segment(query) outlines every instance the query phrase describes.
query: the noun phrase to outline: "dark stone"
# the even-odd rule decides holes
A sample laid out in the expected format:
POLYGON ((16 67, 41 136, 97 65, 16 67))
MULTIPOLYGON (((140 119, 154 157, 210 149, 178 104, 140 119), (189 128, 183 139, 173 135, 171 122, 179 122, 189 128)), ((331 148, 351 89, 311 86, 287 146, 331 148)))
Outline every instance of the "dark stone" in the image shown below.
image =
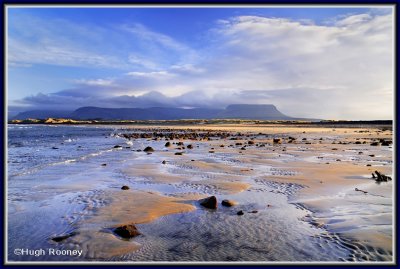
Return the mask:
POLYGON ((373 142, 369 145, 374 146, 379 146, 379 143, 377 142, 373 142))
POLYGON ((154 149, 151 147, 149 146, 147 147, 142 151, 147 152, 154 152, 154 149))
POLYGON ((255 143, 255 142, 251 140, 249 141, 248 142, 249 145, 254 145, 255 143))
POLYGON ((392 178, 381 173, 377 171, 375 171, 376 177, 375 176, 373 173, 372 176, 376 181, 377 182, 386 182, 392 180, 392 178))
POLYGON ((141 234, 137 229, 135 225, 131 224, 129 225, 125 225, 115 228, 113 232, 121 237, 129 239, 130 238, 137 236, 141 234))
POLYGON ((390 141, 381 140, 381 145, 384 146, 390 146, 390 141))
POLYGON ((275 138, 273 139, 273 143, 277 144, 275 143, 281 143, 281 139, 279 138, 275 138))
POLYGON ((101 166, 108 166, 106 165, 108 164, 105 163, 101 164, 101 166))
POLYGON ((183 153, 181 152, 176 152, 175 155, 183 155, 183 153))
POLYGON ((224 199, 221 203, 223 206, 230 207, 234 206, 236 203, 233 201, 225 199, 225 201, 224 199))
POLYGON ((115 145, 114 148, 117 149, 118 148, 119 149, 123 147, 119 145, 115 145))
POLYGON ((125 185, 120 188, 123 190, 127 190, 131 189, 127 186, 125 185))
POLYGON ((165 145, 165 147, 170 147, 171 145, 171 143, 170 142, 166 142, 165 145))
POLYGON ((215 196, 212 196, 199 200, 200 204, 201 205, 207 208, 212 209, 217 209, 217 198, 215 196))
POLYGON ((77 234, 77 232, 71 232, 71 233, 63 235, 58 236, 51 238, 53 241, 58 242, 64 241, 64 240, 69 238, 77 234))
POLYGON ((237 212, 237 215, 241 216, 239 215, 244 215, 244 214, 243 210, 241 210, 237 212))
POLYGON ((189 149, 193 149, 193 145, 190 144, 186 147, 189 149))
POLYGON ((248 213, 258 213, 258 211, 256 210, 254 210, 250 212, 248 213))
POLYGON ((60 148, 54 147, 51 148, 54 149, 58 149, 60 148))
POLYGON ((163 159, 162 164, 166 164, 166 161, 164 160, 163 159))

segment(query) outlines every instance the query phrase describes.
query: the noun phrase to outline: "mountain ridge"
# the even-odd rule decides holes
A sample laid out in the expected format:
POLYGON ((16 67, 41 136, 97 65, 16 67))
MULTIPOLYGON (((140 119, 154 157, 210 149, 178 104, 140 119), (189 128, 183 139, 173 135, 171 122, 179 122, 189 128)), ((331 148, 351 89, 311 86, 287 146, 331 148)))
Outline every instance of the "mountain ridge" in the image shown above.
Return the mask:
POLYGON ((224 109, 202 108, 193 108, 189 109, 172 107, 129 108, 107 108, 90 106, 82 107, 70 112, 62 111, 51 111, 37 110, 21 112, 12 119, 18 120, 22 120, 30 118, 55 118, 59 117, 68 118, 75 120, 169 120, 192 119, 238 119, 271 120, 302 120, 303 118, 296 118, 288 116, 279 111, 274 104, 231 104, 224 109))

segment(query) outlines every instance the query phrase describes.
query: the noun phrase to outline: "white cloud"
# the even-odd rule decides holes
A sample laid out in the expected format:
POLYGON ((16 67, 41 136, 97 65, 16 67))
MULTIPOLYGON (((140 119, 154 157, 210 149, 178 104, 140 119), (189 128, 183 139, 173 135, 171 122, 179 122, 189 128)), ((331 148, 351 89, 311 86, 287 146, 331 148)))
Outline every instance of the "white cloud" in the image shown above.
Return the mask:
POLYGON ((113 82, 115 82, 111 79, 88 79, 90 80, 84 79, 77 79, 79 80, 74 80, 73 82, 79 85, 97 86, 113 86, 113 82))
POLYGON ((364 23, 372 19, 372 16, 369 14, 357 14, 359 15, 354 15, 346 17, 343 19, 336 22, 336 25, 341 27, 344 26, 348 26, 356 24, 364 23))
POLYGON ((127 75, 135 77, 141 77, 148 78, 161 79, 165 77, 170 77, 174 76, 174 75, 166 71, 155 71, 153 72, 131 72, 127 73, 127 75))

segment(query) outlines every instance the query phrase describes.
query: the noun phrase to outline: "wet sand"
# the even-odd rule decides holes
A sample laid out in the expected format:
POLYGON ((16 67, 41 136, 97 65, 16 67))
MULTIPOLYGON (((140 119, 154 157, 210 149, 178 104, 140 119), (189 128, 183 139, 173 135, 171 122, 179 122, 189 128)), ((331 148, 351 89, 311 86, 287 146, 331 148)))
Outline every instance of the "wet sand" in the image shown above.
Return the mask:
MULTIPOLYGON (((247 260, 268 262, 275 261, 393 261, 393 192, 395 180, 378 184, 370 177, 375 170, 393 177, 393 146, 372 146, 371 143, 379 140, 392 141, 393 137, 392 131, 368 126, 360 128, 346 128, 239 125, 200 126, 128 126, 119 131, 114 135, 125 138, 130 147, 121 150, 125 154, 123 166, 116 171, 121 177, 118 181, 106 180, 108 189, 101 193, 102 205, 86 206, 85 217, 74 223, 74 230, 78 233, 59 244, 69 248, 79 248, 84 250, 86 260, 146 261, 150 260, 219 261, 247 260), (113 233, 113 229, 124 224, 136 224, 142 235, 128 240, 120 238, 113 233), (206 209, 200 205, 198 200, 215 194, 219 202, 217 210, 206 209), (238 203, 229 210, 219 203, 224 199, 232 199, 238 203), (237 244, 237 254, 228 254, 224 248, 226 244, 237 244), (211 237, 207 240, 198 237, 201 233, 198 229, 207 230, 211 237), (260 233, 268 234, 270 238, 283 246, 278 247, 264 237, 260 233), (216 245, 206 247, 212 238, 220 238, 216 245), (186 227, 180 238, 175 232, 180 227, 186 227), (187 133, 203 134, 195 139, 187 137, 187 133), (142 152, 148 145, 155 150, 150 153, 142 152), (167 137, 168 132, 177 134, 173 140, 167 137), (302 246, 309 245, 309 253, 301 250, 302 246), (130 186, 130 190, 120 190, 122 185, 130 186), (243 217, 235 214, 239 210, 245 211, 243 217), (237 223, 244 227, 244 232, 235 227, 237 223), (243 239, 234 233, 247 233, 243 239), (214 250, 216 256, 204 253, 214 250), (139 138, 140 134, 147 134, 146 138, 139 138), (200 228, 190 229, 197 223, 200 228), (171 143, 170 147, 164 146, 167 141, 171 143)), ((105 171, 114 169, 106 166, 105 171)))

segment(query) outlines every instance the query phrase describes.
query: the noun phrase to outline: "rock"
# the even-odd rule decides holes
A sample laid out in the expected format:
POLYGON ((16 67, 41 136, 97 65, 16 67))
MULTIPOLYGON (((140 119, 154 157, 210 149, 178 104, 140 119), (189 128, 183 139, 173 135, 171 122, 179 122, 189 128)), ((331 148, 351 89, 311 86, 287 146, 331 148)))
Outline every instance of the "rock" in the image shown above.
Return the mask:
POLYGON ((241 210, 237 212, 237 215, 244 215, 244 214, 243 210, 241 210))
POLYGON ((248 213, 258 213, 258 211, 256 210, 254 210, 250 212, 248 213))
POLYGON ((373 142, 369 145, 374 146, 379 146, 379 143, 377 142, 373 142))
POLYGON ((183 153, 181 152, 177 152, 173 155, 183 155, 183 153))
POLYGON ((386 182, 390 180, 392 180, 392 178, 381 173, 377 171, 375 171, 376 177, 375 176, 373 173, 372 176, 376 181, 377 182, 386 182))
POLYGON ((390 144, 390 141, 381 140, 381 145, 384 146, 390 146, 391 142, 390 144))
POLYGON ((108 166, 106 165, 108 164, 105 163, 101 164, 101 166, 108 166))
POLYGON ((215 196, 211 196, 200 200, 200 205, 201 205, 207 208, 212 209, 216 209, 217 207, 217 200, 215 196))
POLYGON ((193 149, 193 145, 190 144, 186 147, 189 149, 193 149))
POLYGON ((166 161, 164 160, 163 159, 162 164, 166 164, 166 161))
POLYGON ((123 190, 129 190, 130 189, 129 186, 128 186, 125 185, 120 188, 123 190))
POLYGON ((279 138, 274 138, 273 141, 273 143, 278 144, 276 143, 281 143, 281 139, 279 138))
POLYGON ((117 149, 121 149, 123 147, 119 145, 115 145, 113 148, 117 149))
POLYGON ((154 149, 151 147, 149 146, 147 147, 142 151, 147 152, 154 152, 154 149))
POLYGON ((249 142, 248 140, 248 145, 254 145, 256 143, 254 141, 250 140, 249 142))
POLYGON ((165 147, 170 147, 171 145, 171 143, 170 142, 166 142, 165 145, 165 147))
POLYGON ((355 188, 355 191, 364 192, 362 193, 366 194, 369 192, 362 190, 361 190, 357 188, 355 188))
POLYGON ((226 199, 221 202, 222 205, 227 207, 231 207, 237 204, 237 203, 231 200, 226 199))
POLYGON ((58 149, 60 148, 54 147, 51 148, 54 149, 58 149))
POLYGON ((54 241, 56 242, 59 242, 64 241, 64 240, 69 238, 73 236, 79 234, 76 232, 71 232, 71 233, 63 235, 57 236, 50 239, 54 241))
POLYGON ((125 238, 129 238, 128 239, 139 235, 141 234, 137 229, 135 225, 131 224, 129 225, 125 225, 115 228, 113 232, 121 237, 125 238))

